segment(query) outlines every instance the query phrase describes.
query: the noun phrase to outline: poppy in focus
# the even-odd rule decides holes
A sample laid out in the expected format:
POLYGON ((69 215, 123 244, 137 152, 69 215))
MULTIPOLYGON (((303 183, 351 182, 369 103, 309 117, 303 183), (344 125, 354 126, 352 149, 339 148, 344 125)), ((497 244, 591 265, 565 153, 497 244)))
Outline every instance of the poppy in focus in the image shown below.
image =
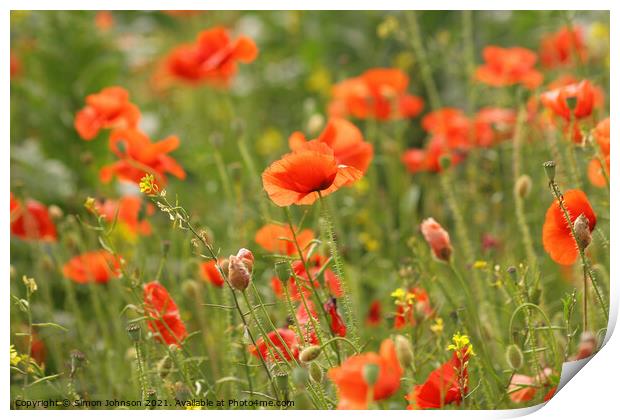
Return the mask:
POLYGON ((86 97, 86 106, 77 113, 74 121, 74 125, 81 138, 85 140, 91 140, 95 138, 101 129, 122 128, 135 128, 140 118, 140 111, 134 104, 129 101, 129 93, 122 87, 114 86, 103 89, 99 93, 91 94, 86 97))
POLYGON ((63 275, 77 283, 84 284, 93 281, 100 284, 105 284, 111 279, 120 277, 121 273, 121 260, 106 250, 98 250, 84 253, 74 257, 65 264, 62 269, 63 275))
POLYGON ((25 201, 25 205, 11 193, 10 196, 10 226, 11 234, 25 240, 56 241, 57 237, 56 227, 52 221, 47 207, 36 200, 29 199, 25 201))
POLYGON ((382 341, 378 355, 372 352, 351 356, 339 366, 329 369, 328 376, 337 388, 339 398, 338 409, 366 409, 371 401, 377 401, 385 399, 394 394, 400 387, 400 380, 403 370, 398 360, 394 342, 389 339, 382 341), (367 382, 364 372, 367 365, 376 365, 379 371, 375 383, 370 386, 367 382))
POLYGON ((504 48, 496 46, 489 46, 484 48, 483 52, 483 56, 485 63, 477 68, 475 75, 476 79, 481 82, 494 87, 501 87, 521 84, 529 89, 534 89, 542 83, 543 79, 543 75, 535 69, 537 58, 536 53, 528 49, 520 47, 504 48))
POLYGON ((412 118, 418 115, 424 107, 424 101, 419 97, 411 95, 406 92, 409 81, 408 76, 399 69, 387 68, 375 68, 367 71, 360 76, 345 80, 333 86, 332 93, 332 100, 329 106, 329 114, 335 117, 345 117, 349 115, 361 119, 367 119, 372 118, 380 120, 407 118, 412 118))
POLYGON ((292 205, 309 205, 315 202, 319 195, 325 196, 337 191, 340 187, 352 184, 362 177, 362 172, 355 167, 339 164, 334 155, 333 150, 323 143, 307 143, 294 152, 285 155, 279 160, 271 164, 262 174, 263 186, 271 200, 277 205, 281 207, 292 205))
MULTIPOLYGON (((355 125, 348 121, 340 118, 333 118, 328 121, 327 125, 319 137, 311 142, 318 142, 326 144, 333 150, 335 159, 339 164, 353 167, 365 173, 373 157, 373 148, 372 144, 365 142, 362 133, 355 125)), ((301 150, 308 141, 302 132, 295 132, 289 138, 289 145, 292 151, 301 150)))
POLYGON ((135 129, 123 129, 112 132, 109 145, 111 151, 120 159, 116 162, 103 167, 100 172, 101 181, 108 184, 115 175, 121 180, 139 184, 145 173, 152 173, 160 186, 166 183, 166 172, 180 179, 185 179, 186 174, 184 170, 168 153, 178 148, 180 142, 177 136, 170 136, 153 144, 147 135, 135 129))
POLYGON ((155 280, 144 285, 144 291, 143 295, 145 311, 149 318, 148 323, 149 330, 156 334, 156 339, 169 345, 175 345, 180 346, 182 342, 188 335, 185 325, 181 318, 176 304, 164 286, 155 280))
MULTIPOLYGON (((567 222, 558 202, 555 200, 547 210, 543 227, 542 237, 544 249, 556 263, 563 265, 571 265, 578 259, 578 247, 576 242, 572 235, 571 230, 567 222)), ((597 219, 595 214, 584 192, 580 190, 569 190, 564 193, 564 204, 570 216, 571 223, 574 223, 577 218, 582 214, 588 219, 590 233, 595 228, 597 219)))

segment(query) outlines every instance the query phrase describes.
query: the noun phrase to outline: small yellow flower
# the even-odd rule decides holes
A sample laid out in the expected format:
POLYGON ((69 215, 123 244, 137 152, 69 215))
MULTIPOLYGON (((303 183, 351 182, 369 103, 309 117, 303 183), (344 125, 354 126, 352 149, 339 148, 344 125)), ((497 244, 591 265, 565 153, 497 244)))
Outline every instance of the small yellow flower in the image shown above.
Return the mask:
POLYGON ((452 336, 452 341, 453 343, 448 346, 446 350, 451 350, 457 352, 457 354, 461 355, 463 349, 466 349, 463 355, 471 355, 476 356, 473 350, 473 346, 470 342, 469 336, 463 334, 463 335, 458 332, 452 336))
POLYGON ((140 191, 141 192, 146 194, 150 194, 157 193, 158 191, 158 187, 156 183, 155 184, 154 175, 152 174, 145 174, 145 176, 141 178, 139 185, 140 191))
POLYGON ((488 263, 486 261, 480 260, 478 260, 473 263, 473 268, 478 269, 485 269, 488 267, 488 263))
POLYGON ((389 16, 379 24, 377 28, 377 34, 379 38, 384 39, 388 37, 397 30, 399 26, 399 21, 393 16, 389 16))
POLYGON ((22 278, 22 280, 27 289, 30 295, 36 291, 38 287, 36 282, 34 278, 28 278, 25 274, 22 278))
POLYGON ((272 154, 281 149, 284 141, 282 133, 277 129, 273 127, 267 127, 259 137, 256 143, 256 150, 260 155, 265 156, 272 154))
POLYGON ((96 214, 97 213, 96 208, 96 201, 93 197, 89 197, 85 200, 84 205, 85 209, 88 210, 88 211, 96 214))
POLYGON ((435 321, 435 322, 430 328, 432 332, 438 335, 439 335, 443 332, 444 328, 444 323, 442 318, 437 318, 435 321))
POLYGON ((189 403, 191 404, 186 405, 185 409, 188 410, 202 410, 202 408, 199 404, 193 403, 189 403))
POLYGON ((406 296, 406 292, 405 290, 401 288, 398 288, 391 293, 391 297, 395 298, 396 301, 402 301, 402 299, 406 296))
POLYGON ((416 296, 414 293, 408 292, 405 297, 405 300, 407 304, 412 305, 414 302, 416 296))
POLYGON ((12 366, 16 366, 23 360, 22 356, 20 356, 14 347, 11 343, 10 348, 10 365, 12 366))

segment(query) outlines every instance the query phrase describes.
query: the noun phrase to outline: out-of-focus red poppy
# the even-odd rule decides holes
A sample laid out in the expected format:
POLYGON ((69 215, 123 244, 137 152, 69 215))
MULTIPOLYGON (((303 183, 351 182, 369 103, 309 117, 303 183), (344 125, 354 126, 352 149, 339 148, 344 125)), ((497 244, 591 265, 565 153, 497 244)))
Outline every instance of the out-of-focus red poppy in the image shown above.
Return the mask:
POLYGON ((45 364, 47 356, 47 349, 43 340, 39 338, 39 337, 36 333, 32 333, 32 343, 31 348, 30 355, 37 363, 37 364, 41 366, 45 364))
POLYGON ((405 93, 409 82, 408 76, 399 69, 387 68, 375 68, 367 71, 360 76, 345 80, 333 86, 332 93, 333 98, 329 106, 329 114, 335 117, 345 117, 350 115, 356 118, 365 119, 371 118, 381 120, 412 118, 418 115, 425 105, 421 98, 405 93))
POLYGON ((469 138, 471 129, 470 122, 462 110, 455 108, 442 108, 426 114, 422 120, 422 128, 436 138, 440 138, 444 139, 447 145, 452 148, 458 147, 465 148, 470 146, 469 138))
POLYGON ((295 332, 287 328, 280 328, 275 331, 272 331, 267 334, 267 343, 261 336, 256 342, 256 346, 252 345, 249 346, 249 352, 256 357, 261 357, 265 360, 273 363, 282 360, 280 353, 288 361, 299 358, 299 343, 295 332))
MULTIPOLYGON (((200 274, 203 279, 206 280, 216 287, 222 287, 225 283, 224 279, 216 266, 216 262, 214 260, 210 260, 200 264, 200 274)), ((224 259, 219 262, 223 269, 227 264, 224 259)))
POLYGON ((587 58, 587 50, 583 35, 582 27, 576 26, 571 29, 565 26, 555 33, 548 34, 541 40, 539 52, 542 65, 547 68, 551 68, 573 64, 575 60, 585 61, 587 58))
POLYGON ((373 300, 371 303, 366 319, 366 324, 370 326, 375 326, 380 325, 382 320, 381 309, 381 304, 379 300, 373 300))
POLYGON ((531 401, 536 395, 541 387, 543 388, 550 386, 550 377, 553 371, 549 368, 545 368, 540 374, 535 377, 533 377, 521 374, 514 374, 511 379, 508 391, 509 398, 516 403, 522 403, 531 401))
POLYGON ((430 246, 434 256, 438 259, 443 261, 447 261, 450 259, 452 252, 452 248, 449 235, 441 225, 432 218, 427 218, 420 224, 420 229, 426 241, 430 246))
POLYGON ((304 265, 300 260, 293 262, 292 266, 294 275, 289 278, 289 292, 292 300, 297 300, 301 299, 301 292, 306 297, 311 296, 312 292, 311 287, 317 288, 321 287, 318 277, 319 273, 322 273, 324 285, 332 296, 339 297, 343 295, 342 287, 339 279, 333 271, 325 266, 328 262, 326 258, 318 254, 306 262, 310 276, 313 278, 311 283, 304 265))
MULTIPOLYGON (((362 133, 355 125, 348 121, 340 118, 332 118, 317 139, 310 141, 324 143, 330 147, 334 152, 334 156, 338 164, 355 167, 362 172, 365 173, 373 157, 373 148, 372 144, 365 142, 362 133)), ((300 132, 295 132, 289 138, 289 145, 292 151, 302 149, 308 142, 304 134, 300 132)))
POLYGON ((144 306, 146 313, 150 319, 147 322, 149 330, 156 334, 155 336, 158 341, 171 345, 181 346, 181 344, 188 334, 185 325, 182 320, 177 306, 165 287, 155 280, 144 285, 144 292, 143 296, 144 302, 144 306))
POLYGON ((95 26, 101 31, 105 32, 111 29, 114 25, 114 17, 110 11, 98 11, 95 16, 95 26))
MULTIPOLYGON (((578 247, 557 200, 554 201, 546 212, 545 220, 542 231, 542 237, 544 249, 556 263, 563 265, 570 265, 574 263, 578 257, 578 247)), ((569 190, 564 193, 564 204, 570 216, 571 223, 574 223, 577 218, 582 214, 588 219, 590 232, 595 228, 597 220, 594 212, 584 192, 580 190, 569 190)))
POLYGON ((17 77, 21 75, 22 71, 22 63, 20 58, 11 50, 10 53, 10 78, 12 79, 17 77))
MULTIPOLYGON (((142 207, 142 201, 139 197, 133 196, 125 196, 117 200, 113 200, 109 199, 96 204, 96 210, 105 217, 108 222, 112 222, 116 217, 118 223, 132 235, 142 235, 146 236, 152 234, 152 228, 149 220, 141 220, 140 215, 142 207)), ((145 207, 145 214, 150 215, 154 214, 154 209, 149 203, 145 207)))
POLYGON ((129 94, 124 88, 116 86, 106 88, 95 94, 88 95, 86 98, 86 106, 79 111, 75 117, 74 124, 75 128, 82 139, 87 140, 91 140, 95 138, 101 129, 120 128, 135 128, 140 118, 140 112, 138 108, 129 101, 129 94))
POLYGON ((314 238, 314 233, 309 229, 297 230, 297 227, 293 227, 295 230, 295 236, 289 226, 271 223, 265 225, 258 230, 255 236, 255 242, 267 251, 281 255, 298 255, 297 246, 305 253, 306 248, 314 238), (297 238, 297 244, 295 244, 294 236, 297 238))
POLYGON ((596 157, 590 161, 588 167, 588 176, 591 183, 597 187, 604 187, 607 183, 607 179, 610 176, 610 120, 609 117, 598 123, 593 131, 593 135, 601 153, 601 157, 604 161, 605 165, 605 170, 598 159, 596 157), (606 173, 607 178, 605 176, 606 173))
POLYGON ((446 143, 442 137, 434 136, 427 144, 425 148, 421 149, 416 148, 405 151, 402 156, 401 160, 409 172, 414 174, 421 172, 431 172, 436 173, 442 170, 440 159, 443 157, 449 157, 451 165, 457 165, 464 159, 465 153, 460 150, 453 150, 446 145, 446 143))
POLYGON ((494 145, 503 140, 510 139, 512 136, 516 119, 516 113, 513 109, 487 107, 478 111, 474 120, 475 140, 475 144, 480 147, 489 147, 494 145))
POLYGON ((166 184, 166 172, 180 179, 185 179, 185 171, 168 153, 178 148, 180 142, 177 136, 170 136, 153 144, 147 135, 135 129, 122 129, 111 132, 109 147, 119 159, 117 162, 103 167, 100 172, 101 182, 108 183, 115 175, 121 180, 139 184, 141 179, 148 172, 155 176, 157 184, 161 186, 166 184))
POLYGON ((330 318, 330 329, 335 336, 346 337, 347 328, 337 308, 337 303, 336 299, 332 297, 328 299, 324 306, 330 318))
POLYGON ((485 63, 477 68, 475 75, 476 79, 481 82, 496 87, 510 86, 517 84, 521 84, 529 89, 533 89, 539 86, 543 80, 543 75, 535 69, 537 58, 536 53, 528 49, 520 47, 504 48, 496 46, 489 46, 484 48, 483 52, 483 56, 485 63))
POLYGON ((594 107, 596 97, 594 88, 589 80, 582 80, 581 82, 569 85, 542 93, 541 96, 541 103, 549 109, 556 115, 569 122, 571 115, 576 119, 586 118, 591 115, 594 107), (574 100, 574 107, 569 106, 568 100, 574 100))
POLYGON ((465 384, 463 391, 467 394, 468 388, 468 371, 465 364, 467 362, 469 355, 464 353, 460 358, 457 352, 454 352, 452 358, 434 371, 430 373, 424 384, 416 385, 410 394, 406 398, 411 403, 406 409, 433 409, 442 408, 446 405, 454 403, 459 404, 463 397, 459 388, 459 379, 463 380, 465 384))
POLYGON ((355 167, 339 164, 335 157, 332 149, 323 143, 311 142, 304 145, 294 152, 285 155, 279 160, 271 164, 262 174, 263 186, 271 200, 280 207, 289 206, 293 204, 300 205, 308 205, 314 203, 320 194, 325 196, 337 191, 340 187, 351 184, 360 179, 364 174, 355 167))
POLYGON ((120 258, 105 250, 98 250, 84 253, 74 257, 64 264, 62 269, 63 275, 77 283, 82 284, 95 281, 94 282, 102 284, 106 283, 111 279, 120 277, 121 273, 121 263, 120 258))
POLYGON ((400 387, 400 380, 403 370, 398 360, 394 342, 388 338, 381 343, 379 353, 370 352, 353 356, 344 361, 341 366, 329 369, 328 376, 336 386, 339 398, 338 409, 367 409, 369 402, 382 400, 391 397, 400 387), (376 365, 379 370, 376 382, 370 386, 366 381, 364 373, 366 365, 376 365))
POLYGON ((245 36, 241 36, 233 41, 227 29, 223 27, 215 27, 199 33, 195 43, 191 44, 182 44, 173 49, 165 59, 164 67, 167 75, 172 78, 191 84, 207 83, 219 86, 226 86, 237 72, 237 62, 249 63, 255 60, 258 54, 258 49, 253 40, 245 36))
POLYGON ((412 302, 397 302, 396 313, 394 319, 394 328, 399 329, 410 326, 412 327, 417 324, 416 318, 427 318, 433 316, 434 312, 428 294, 424 289, 417 287, 413 287, 409 291, 414 297, 412 302))
POLYGON ((35 200, 27 199, 25 205, 11 193, 10 196, 10 226, 11 234, 25 240, 56 241, 57 237, 56 228, 50 217, 47 207, 35 200))

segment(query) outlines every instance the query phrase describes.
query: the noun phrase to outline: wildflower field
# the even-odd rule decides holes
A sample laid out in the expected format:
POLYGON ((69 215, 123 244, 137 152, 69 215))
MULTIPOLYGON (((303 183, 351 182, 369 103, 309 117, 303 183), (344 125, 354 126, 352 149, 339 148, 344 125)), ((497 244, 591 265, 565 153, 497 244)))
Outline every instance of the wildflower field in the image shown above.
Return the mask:
POLYGON ((11 409, 84 409, 508 409, 536 405, 554 397, 564 362, 592 356, 603 342, 609 317, 610 122, 609 117, 609 12, 561 11, 328 12, 310 11, 15 11, 11 13, 10 207, 11 409))

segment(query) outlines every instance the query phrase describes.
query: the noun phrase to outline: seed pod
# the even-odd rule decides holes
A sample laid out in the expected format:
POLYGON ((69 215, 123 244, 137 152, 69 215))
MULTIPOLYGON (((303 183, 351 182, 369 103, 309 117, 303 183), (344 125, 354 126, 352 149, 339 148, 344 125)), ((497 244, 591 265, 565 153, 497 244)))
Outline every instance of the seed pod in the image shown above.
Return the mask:
POLYGON ((201 287, 200 283, 194 280, 187 280, 182 283, 181 287, 183 292, 186 296, 190 298, 194 298, 194 299, 200 296, 201 291, 201 287))
POLYGON ((524 174, 519 177, 515 183, 514 190, 515 195, 519 197, 524 198, 530 194, 532 186, 532 181, 530 176, 524 174))
POLYGON ((410 341, 405 337, 401 335, 397 335, 394 339, 397 357, 402 367, 406 367, 411 366, 414 360, 414 355, 412 346, 410 341))
POLYGON ((310 362, 314 360, 320 355, 321 351, 322 350, 320 346, 313 345, 308 347, 301 351, 299 358, 299 360, 305 363, 306 363, 310 362))
POLYGON ((140 340, 141 336, 141 328, 139 324, 137 323, 132 323, 128 325, 126 329, 129 336, 133 342, 137 342, 140 340))
POLYGON ((506 352, 506 359, 508 364, 512 370, 517 371, 522 367, 523 363, 523 354, 520 348, 516 344, 512 344, 507 347, 506 352))
POLYGON ((286 393, 288 391, 289 387, 288 375, 286 374, 279 374, 275 375, 275 380, 277 384, 278 388, 286 393))
POLYGON ((311 362, 309 366, 309 374, 311 379, 316 383, 320 384, 323 380, 323 371, 321 367, 319 366, 317 362, 311 362))
POLYGON ((543 163, 543 167, 548 178, 550 182, 554 182, 555 178, 556 170, 556 163, 553 161, 548 161, 543 163))
POLYGON ((588 247, 591 242, 591 234, 589 226, 589 221, 584 214, 580 214, 574 222, 575 237, 577 244, 582 251, 588 247))
POLYGON ((291 273, 289 263, 285 261, 280 261, 282 262, 277 262, 275 265, 275 271, 278 278, 281 281, 284 286, 288 285, 288 281, 291 276, 291 273))
POLYGON ((365 381, 368 386, 372 386, 375 385, 379 377, 380 372, 380 368, 377 364, 369 363, 364 366, 363 371, 363 376, 365 381))

